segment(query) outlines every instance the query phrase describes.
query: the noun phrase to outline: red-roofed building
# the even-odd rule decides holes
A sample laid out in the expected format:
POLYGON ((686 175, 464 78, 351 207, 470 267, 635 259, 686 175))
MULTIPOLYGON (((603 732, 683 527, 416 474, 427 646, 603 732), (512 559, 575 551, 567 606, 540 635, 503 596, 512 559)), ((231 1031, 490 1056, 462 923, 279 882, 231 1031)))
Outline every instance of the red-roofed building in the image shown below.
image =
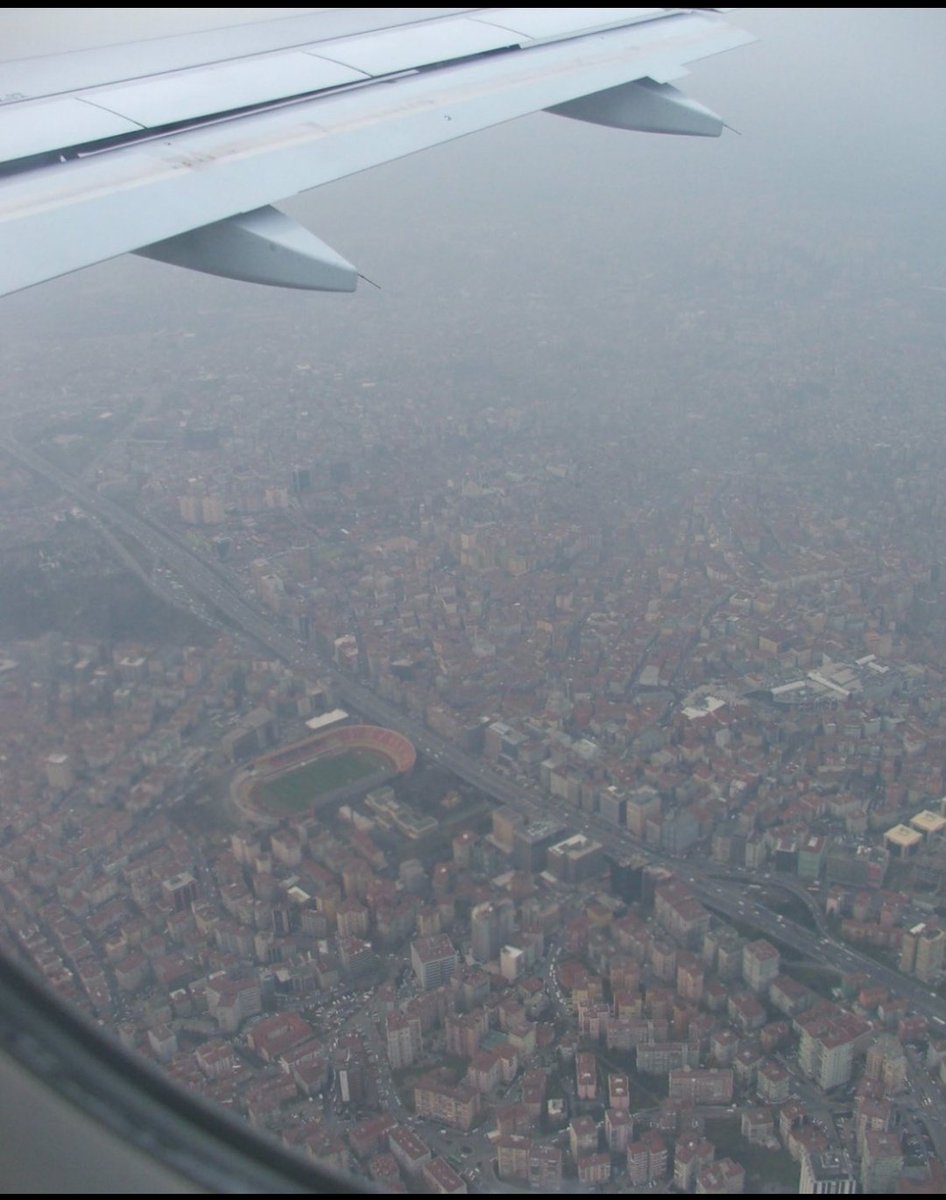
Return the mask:
POLYGON ((467 1194, 467 1184, 443 1158, 437 1157, 423 1167, 421 1174, 422 1180, 432 1194, 467 1194))

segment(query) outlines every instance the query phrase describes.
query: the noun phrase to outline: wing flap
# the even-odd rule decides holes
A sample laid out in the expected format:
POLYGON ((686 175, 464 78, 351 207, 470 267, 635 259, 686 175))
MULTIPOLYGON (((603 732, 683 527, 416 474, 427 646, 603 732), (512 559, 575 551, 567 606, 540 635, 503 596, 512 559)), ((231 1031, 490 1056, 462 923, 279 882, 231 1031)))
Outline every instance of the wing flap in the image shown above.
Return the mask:
POLYGON ((61 150, 65 147, 104 140, 138 132, 140 128, 136 123, 116 113, 108 111, 73 96, 63 96, 6 106, 0 110, 0 162, 8 162, 30 156, 61 150))
POLYGON ((522 39, 506 30, 477 21, 456 17, 405 28, 391 29, 349 38, 322 42, 311 48, 313 52, 375 77, 426 67, 517 45, 522 39))
POLYGON ((291 51, 269 56, 263 56, 234 63, 216 64, 183 72, 94 89, 80 94, 80 98, 147 128, 156 128, 361 82, 368 77, 364 72, 310 53, 291 51))
POLYGON ((578 8, 534 8, 512 7, 503 9, 485 10, 475 18, 508 29, 533 42, 575 36, 579 29, 587 34, 667 15, 667 8, 600 8, 596 7, 578 8))
POLYGON ((352 36, 360 32, 372 33, 384 28, 405 27, 434 18, 472 11, 464 9, 397 8, 377 9, 330 9, 308 14, 111 45, 104 45, 28 58, 15 58, 15 13, 4 31, 3 15, 0 11, 0 53, 3 87, 0 101, 33 99, 159 75, 291 49, 312 48, 328 40, 352 36))
MULTIPOLYGON (((213 62, 183 69, 139 74, 152 60, 150 56, 139 62, 137 45, 109 49, 105 61, 114 64, 119 49, 129 53, 125 69, 132 77, 77 91, 74 96, 48 98, 9 105, 0 124, 0 157, 1 161, 113 139, 138 127, 151 129, 196 122, 231 112, 271 104, 361 82, 541 42, 556 41, 646 21, 667 13, 662 9, 561 9, 549 10, 497 9, 481 17, 447 16, 387 28, 363 30, 347 37, 330 37, 275 52, 241 56, 238 61, 213 62), (7 123, 11 133, 1 133, 7 123)), ((166 51, 176 63, 175 45, 166 51)), ((11 68, 15 80, 18 63, 11 68)))

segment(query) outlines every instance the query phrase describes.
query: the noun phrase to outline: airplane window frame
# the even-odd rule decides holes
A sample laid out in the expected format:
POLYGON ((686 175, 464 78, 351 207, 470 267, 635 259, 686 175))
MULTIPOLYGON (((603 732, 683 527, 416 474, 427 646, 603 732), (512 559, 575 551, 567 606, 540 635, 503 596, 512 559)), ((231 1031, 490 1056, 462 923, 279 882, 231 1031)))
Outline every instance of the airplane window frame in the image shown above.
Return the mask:
MULTIPOLYGON (((348 1178, 306 1161, 239 1118, 187 1091, 149 1062, 131 1052, 47 987, 27 968, 0 951, 0 1087, 5 1099, 0 1108, 0 1142, 5 1148, 5 1177, 15 1173, 20 1184, 56 1172, 56 1147, 50 1145, 45 1128, 36 1127, 28 1145, 22 1141, 24 1113, 17 1114, 11 1099, 18 1093, 17 1067, 41 1088, 29 1090, 37 1107, 27 1118, 61 1120, 64 1104, 67 1122, 74 1120, 78 1136, 83 1137, 82 1125, 90 1119, 100 1126, 108 1141, 87 1140, 91 1162, 70 1163, 77 1177, 95 1170, 106 1183, 111 1169, 131 1151, 144 1183, 149 1177, 156 1190, 231 1193, 367 1194, 376 1190, 368 1186, 354 1186, 348 1178), (108 1157, 111 1144, 117 1163, 102 1161, 103 1146, 108 1157)), ((74 1190, 63 1176, 56 1186, 65 1193, 74 1190)))

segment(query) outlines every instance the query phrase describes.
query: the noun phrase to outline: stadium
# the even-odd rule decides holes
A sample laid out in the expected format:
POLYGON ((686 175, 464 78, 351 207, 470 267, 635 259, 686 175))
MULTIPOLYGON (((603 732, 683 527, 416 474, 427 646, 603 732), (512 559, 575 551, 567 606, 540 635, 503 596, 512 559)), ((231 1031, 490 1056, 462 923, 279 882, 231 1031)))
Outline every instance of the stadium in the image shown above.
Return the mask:
POLYGON ((279 818, 295 816, 333 802, 349 799, 411 770, 416 760, 416 753, 411 741, 394 730, 368 725, 349 725, 327 731, 260 757, 253 762, 253 773, 245 778, 244 806, 258 815, 279 818))

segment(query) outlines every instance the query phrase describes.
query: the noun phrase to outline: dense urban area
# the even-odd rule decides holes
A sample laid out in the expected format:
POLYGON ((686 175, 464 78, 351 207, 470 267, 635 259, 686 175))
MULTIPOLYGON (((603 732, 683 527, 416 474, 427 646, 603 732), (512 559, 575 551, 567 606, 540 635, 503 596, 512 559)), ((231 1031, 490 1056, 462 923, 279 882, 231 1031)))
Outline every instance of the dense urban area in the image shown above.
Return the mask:
POLYGON ((46 361, 42 404, 26 351, 7 351, 0 493, 0 887, 3 949, 177 1081, 312 1159, 394 1191, 943 1192, 946 1155, 946 897, 945 473, 938 309, 888 298, 869 259, 841 235, 828 251, 799 236, 775 243, 768 261, 728 259, 734 311, 705 314, 720 265, 711 247, 692 265, 687 304, 641 298, 633 352, 613 364, 614 317, 588 329, 582 369, 549 344, 522 348, 531 395, 499 364, 517 356, 514 296, 497 301, 509 343, 408 374, 409 350, 391 337, 388 374, 364 367, 359 346, 308 354, 301 333, 277 341, 264 311, 246 342, 216 354, 212 332, 133 330, 116 310, 116 343, 87 331, 46 361), (650 336, 658 328, 680 339, 672 365, 650 336), (856 344, 857 372, 840 371, 837 347, 856 344), (778 325, 760 301, 779 279, 778 325), (153 337, 174 339, 173 356, 148 351, 153 337), (877 321, 887 332, 882 346, 862 334, 877 321))

